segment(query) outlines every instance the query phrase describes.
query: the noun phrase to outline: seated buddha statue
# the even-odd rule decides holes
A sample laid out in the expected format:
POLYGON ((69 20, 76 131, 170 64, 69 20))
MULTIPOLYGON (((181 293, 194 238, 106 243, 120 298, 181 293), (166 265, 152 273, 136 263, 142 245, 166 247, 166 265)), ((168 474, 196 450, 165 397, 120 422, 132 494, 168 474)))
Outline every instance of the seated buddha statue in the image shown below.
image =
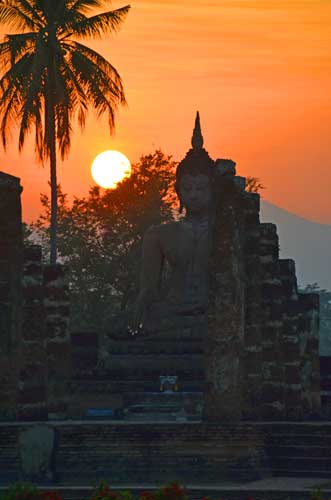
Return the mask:
POLYGON ((175 324, 178 317, 200 315, 205 313, 208 301, 208 261, 211 244, 211 233, 213 206, 213 191, 212 187, 215 170, 215 163, 203 147, 203 139, 200 125, 199 114, 197 114, 192 140, 192 147, 177 167, 175 188, 180 202, 180 212, 185 211, 185 215, 181 218, 172 222, 150 227, 144 235, 143 245, 140 290, 131 327, 132 335, 141 331, 152 332, 161 328, 163 318, 172 319, 175 324), (165 284, 162 276, 166 267, 168 271, 168 278, 165 284))

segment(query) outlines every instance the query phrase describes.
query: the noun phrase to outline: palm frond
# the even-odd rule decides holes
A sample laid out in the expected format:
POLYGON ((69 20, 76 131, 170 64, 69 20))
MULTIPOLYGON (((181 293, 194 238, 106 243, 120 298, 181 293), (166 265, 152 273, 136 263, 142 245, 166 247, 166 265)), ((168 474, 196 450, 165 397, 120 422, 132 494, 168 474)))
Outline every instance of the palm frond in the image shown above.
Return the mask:
MULTIPOLYGON (((28 52, 34 51, 36 44, 37 35, 34 31, 22 34, 6 35, 3 47, 0 47, 0 57, 5 55, 7 51, 8 59, 7 63, 14 65, 19 58, 24 54, 28 52)), ((2 58, 5 59, 5 57, 2 58)))
POLYGON ((6 4, 4 5, 0 5, 0 24, 8 25, 9 28, 16 29, 24 31, 29 30, 36 30, 41 27, 41 24, 28 16, 15 5, 10 5, 6 4))
POLYGON ((60 153, 62 158, 63 159, 70 149, 72 129, 70 115, 72 110, 65 105, 61 105, 56 107, 56 113, 55 111, 56 118, 57 138, 59 146, 60 153))
POLYGON ((102 0, 67 0, 67 8, 72 11, 76 13, 86 13, 95 8, 102 8, 104 3, 102 0))
POLYGON ((1 140, 4 148, 6 151, 8 139, 10 135, 11 129, 9 125, 15 123, 19 115, 20 103, 16 92, 10 91, 12 92, 8 92, 7 98, 1 107, 1 117, 0 128, 1 140))
POLYGON ((69 58, 65 58, 63 62, 63 66, 62 70, 63 76, 67 84, 67 87, 70 92, 70 99, 72 103, 72 107, 77 115, 78 123, 81 129, 83 129, 85 125, 87 108, 86 100, 86 96, 84 90, 80 84, 79 80, 76 75, 74 69, 71 65, 71 62, 69 58))
MULTIPOLYGON (((41 131, 37 132, 38 127, 41 127, 41 121, 40 117, 41 111, 44 107, 44 98, 42 90, 45 72, 45 65, 43 60, 39 57, 34 56, 30 69, 29 82, 28 86, 25 90, 23 103, 21 112, 22 116, 20 124, 19 137, 19 150, 21 151, 24 145, 26 136, 30 132, 33 125, 36 127, 36 134, 37 138, 41 135, 41 131)), ((37 147, 36 143, 36 151, 41 161, 48 156, 47 141, 42 141, 37 147)))
POLYGON ((88 71, 91 71, 91 78, 95 79, 102 76, 102 83, 103 87, 107 87, 116 94, 116 97, 121 104, 125 105, 126 103, 122 81, 118 72, 114 66, 96 51, 78 42, 71 41, 65 44, 65 45, 71 53, 72 61, 75 61, 76 74, 81 74, 82 77, 84 70, 86 74, 84 79, 88 79, 88 71))
MULTIPOLYGON (((45 16, 43 15, 43 11, 40 4, 34 0, 11 0, 12 2, 17 3, 18 3, 19 7, 19 8, 25 15, 34 20, 36 24, 40 27, 45 26, 45 16)), ((8 3, 9 0, 7 0, 8 3)))
POLYGON ((72 55, 72 63, 81 85, 85 90, 87 100, 96 112, 97 116, 100 117, 106 112, 108 116, 108 123, 110 131, 113 132, 114 128, 114 115, 119 103, 125 102, 125 99, 122 84, 120 79, 115 82, 108 73, 104 71, 92 60, 80 53, 74 52, 72 55))
POLYGON ((65 23, 65 31, 67 32, 67 36, 73 36, 76 38, 87 38, 91 37, 96 38, 102 38, 105 34, 117 32, 121 24, 124 20, 129 11, 130 6, 128 5, 112 11, 105 12, 91 17, 84 17, 77 21, 65 23))
POLYGON ((22 104, 24 103, 24 98, 26 90, 29 86, 28 78, 26 75, 27 69, 31 66, 33 55, 29 54, 26 54, 13 66, 7 71, 0 80, 0 105, 1 125, 0 127, 2 142, 5 148, 7 143, 7 137, 10 132, 11 126, 20 120, 22 104))

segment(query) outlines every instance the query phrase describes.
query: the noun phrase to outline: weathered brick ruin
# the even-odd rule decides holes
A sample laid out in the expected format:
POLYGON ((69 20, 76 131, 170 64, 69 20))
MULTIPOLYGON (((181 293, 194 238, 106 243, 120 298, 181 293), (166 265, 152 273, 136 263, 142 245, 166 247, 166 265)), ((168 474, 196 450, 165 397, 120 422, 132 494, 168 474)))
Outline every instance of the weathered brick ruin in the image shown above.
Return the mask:
POLYGON ((212 258, 208 338, 207 366, 206 417, 216 420, 220 418, 287 419, 297 419, 314 414, 318 414, 320 410, 318 337, 318 325, 319 307, 318 294, 298 294, 294 260, 279 259, 279 244, 276 226, 272 224, 261 224, 259 220, 260 196, 244 191, 244 178, 228 175, 221 181, 216 209, 214 246, 212 258))
MULTIPOLYGON (((155 394, 159 387, 160 376, 177 375, 180 390, 177 399, 172 395, 172 413, 184 406, 188 418, 199 418, 202 409, 203 418, 209 421, 272 420, 298 420, 320 414, 320 385, 318 345, 318 329, 319 307, 318 294, 298 294, 294 260, 279 259, 279 245, 276 225, 259 223, 260 195, 245 191, 245 179, 235 175, 234 161, 228 160, 213 161, 201 146, 195 150, 194 145, 180 164, 189 169, 191 163, 197 162, 209 173, 212 168, 213 186, 216 190, 212 245, 209 271, 210 285, 207 318, 202 314, 179 314, 175 320, 161 318, 153 334, 134 339, 129 337, 115 338, 112 331, 99 346, 98 363, 89 366, 90 376, 85 372, 83 366, 79 367, 78 350, 82 353, 85 348, 81 345, 76 348, 75 380, 74 389, 75 394, 85 386, 91 395, 91 387, 98 388, 100 397, 107 393, 122 394, 122 408, 133 406, 144 414, 145 409, 160 407, 161 400, 155 394), (106 384, 99 379, 106 378, 110 383, 106 384)), ((165 410, 168 405, 163 397, 165 410)))
POLYGON ((69 293, 62 266, 48 266, 42 264, 41 247, 34 245, 23 248, 21 220, 20 186, 19 179, 0 172, 0 232, 1 236, 0 251, 0 360, 1 364, 0 375, 0 419, 40 420, 65 417, 67 413, 68 386, 70 379, 70 339, 68 327, 69 311, 69 293))
POLYGON ((259 194, 245 192, 243 179, 230 172, 221 177, 216 204, 213 249, 210 260, 210 294, 207 318, 189 316, 176 323, 176 329, 162 327, 157 338, 122 339, 109 337, 101 339, 91 332, 68 334, 69 294, 63 266, 43 266, 40 246, 22 247, 20 180, 0 172, 0 420, 0 485, 20 479, 58 481, 64 484, 76 484, 80 475, 88 485, 106 477, 121 484, 130 481, 191 480, 194 475, 207 481, 257 479, 266 473, 310 476, 329 477, 330 457, 326 457, 330 444, 329 424, 323 422, 317 427, 310 423, 290 424, 289 420, 307 419, 320 413, 320 395, 318 341, 319 304, 317 294, 298 294, 294 261, 279 259, 279 246, 276 226, 259 222, 259 194), (138 424, 122 417, 126 408, 137 403, 138 397, 142 407, 166 410, 161 419, 146 422, 146 413, 138 424), (159 375, 178 375, 178 392, 161 394, 159 375), (116 409, 114 420, 81 421, 91 417, 90 409, 116 409), (311 447, 319 451, 311 461, 311 447))
MULTIPOLYGON (((207 332, 202 318, 183 318, 183 329, 177 323, 177 329, 162 332, 153 340, 111 340, 94 354, 88 345, 87 351, 93 358, 91 367, 80 358, 84 354, 79 345, 80 336, 75 335, 72 356, 68 329, 69 301, 63 266, 42 266, 40 246, 29 246, 23 250, 21 230, 20 185, 18 179, 2 173, 0 178, 1 200, 1 350, 1 417, 28 420, 66 417, 70 397, 94 405, 86 391, 95 394, 98 386, 101 400, 111 395, 119 397, 122 391, 128 395, 120 400, 119 406, 132 403, 132 392, 158 391, 160 374, 178 374, 180 390, 191 394, 177 403, 193 407, 192 414, 198 416, 194 407, 199 403, 193 392, 203 393, 204 404, 203 415, 206 420, 275 419, 300 419, 320 412, 320 392, 318 342, 318 295, 298 293, 294 261, 279 259, 279 246, 276 226, 259 222, 259 194, 245 192, 244 180, 233 173, 220 179, 216 207, 214 242, 210 271, 210 294, 207 332), (74 363, 75 378, 70 395, 71 359, 74 363), (107 381, 100 390, 100 377, 107 381), (102 361, 106 354, 107 366, 102 361)), ((75 416, 84 416, 84 409, 75 416)))
POLYGON ((21 219, 21 205, 20 196, 22 189, 18 178, 0 172, 0 367, 0 419, 15 418, 17 405, 17 386, 21 339, 22 271, 23 253, 21 219))

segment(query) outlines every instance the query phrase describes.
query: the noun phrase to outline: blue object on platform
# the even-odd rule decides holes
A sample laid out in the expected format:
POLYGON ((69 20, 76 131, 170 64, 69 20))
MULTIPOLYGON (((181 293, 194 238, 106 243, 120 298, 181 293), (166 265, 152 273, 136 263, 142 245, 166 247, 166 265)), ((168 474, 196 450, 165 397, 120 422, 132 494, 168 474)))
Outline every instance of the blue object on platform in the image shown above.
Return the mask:
POLYGON ((86 417, 89 418, 120 418, 120 412, 117 410, 105 408, 104 409, 98 408, 89 408, 86 413, 86 417))

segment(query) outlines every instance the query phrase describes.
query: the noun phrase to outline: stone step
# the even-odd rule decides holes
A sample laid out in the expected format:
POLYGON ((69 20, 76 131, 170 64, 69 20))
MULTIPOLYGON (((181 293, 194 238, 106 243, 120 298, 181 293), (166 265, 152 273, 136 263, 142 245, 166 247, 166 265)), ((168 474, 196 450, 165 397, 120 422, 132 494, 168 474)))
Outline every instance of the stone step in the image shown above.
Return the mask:
POLYGON ((131 412, 127 412, 124 417, 127 422, 164 422, 197 422, 201 421, 201 415, 189 415, 183 412, 179 411, 169 411, 165 412, 159 411, 142 411, 131 412))
POLYGON ((273 465, 272 468, 273 475, 276 477, 282 476, 285 477, 300 477, 304 478, 311 477, 322 477, 330 480, 330 463, 326 468, 320 467, 316 467, 312 468, 308 467, 301 467, 300 468, 301 464, 296 464, 288 462, 284 462, 284 464, 280 463, 279 466, 273 465))
POLYGON ((125 409, 124 414, 124 419, 128 421, 137 421, 135 420, 144 421, 174 421, 201 420, 201 413, 198 415, 192 415, 188 414, 182 409, 181 405, 169 404, 160 405, 137 404, 125 409))
POLYGON ((123 380, 131 378, 139 379, 150 378, 152 377, 157 378, 161 375, 175 375, 181 378, 189 378, 194 379, 203 377, 204 371, 204 356, 200 354, 168 355, 144 355, 140 354, 134 355, 126 355, 119 354, 115 355, 106 355, 98 361, 99 371, 113 379, 119 379, 123 380))
MULTIPOLYGON (((102 395, 114 393, 117 394, 138 393, 155 393, 160 391, 160 381, 158 377, 157 378, 145 380, 140 379, 124 380, 113 380, 93 378, 78 378, 72 381, 70 385, 70 392, 71 396, 78 395, 89 394, 102 395)), ((179 392, 200 393, 203 391, 204 379, 191 379, 187 380, 180 378, 178 381, 179 392)))
POLYGON ((170 402, 160 403, 162 402, 156 403, 148 403, 139 403, 131 405, 125 410, 125 414, 130 413, 163 413, 161 414, 167 413, 178 412, 182 410, 182 405, 178 402, 168 403, 170 402))
POLYGON ((112 409, 120 412, 124 409, 137 404, 148 405, 170 404, 185 407, 185 411, 191 414, 196 414, 199 407, 202 408, 202 384, 198 381, 190 381, 186 391, 182 390, 185 384, 179 383, 180 391, 168 394, 160 391, 160 381, 154 381, 150 384, 146 384, 146 381, 134 381, 133 383, 126 381, 115 382, 88 380, 71 382, 70 391, 70 395, 69 414, 70 418, 86 418, 89 409, 112 409))
POLYGON ((124 398, 127 405, 134 404, 138 401, 142 404, 182 404, 188 401, 197 402, 201 402, 203 398, 203 392, 183 392, 181 391, 168 393, 168 392, 137 392, 128 392, 124 398))
POLYGON ((287 456, 290 457, 298 457, 299 459, 306 458, 311 459, 309 458, 328 457, 331 461, 331 448, 329 443, 330 439, 322 444, 324 445, 317 445, 313 442, 308 443, 308 442, 304 440, 299 445, 299 442, 293 443, 289 445, 284 445, 280 443, 268 447, 272 456, 279 457, 287 456))
POLYGON ((157 354, 155 355, 164 354, 204 354, 204 344, 202 339, 195 340, 189 339, 183 339, 179 341, 167 340, 161 340, 152 340, 120 341, 108 341, 106 346, 107 350, 110 354, 157 354))
POLYGON ((310 456, 302 457, 286 455, 271 456, 270 464, 273 471, 277 474, 283 473, 286 469, 291 476, 295 476, 298 470, 298 476, 304 476, 304 472, 305 470, 310 478, 313 475, 318 476, 321 471, 324 472, 324 477, 327 473, 331 479, 331 461, 330 457, 321 456, 317 457, 308 457, 310 456))
POLYGON ((268 441, 269 446, 275 450, 279 449, 281 453, 283 449, 290 448, 292 453, 295 453, 301 456, 304 451, 312 448, 315 446, 317 441, 319 447, 322 443, 322 446, 331 450, 331 434, 327 435, 314 433, 298 434, 292 435, 274 434, 268 441))
POLYGON ((128 393, 124 399, 124 414, 125 418, 130 420, 135 419, 170 418, 185 420, 191 419, 200 420, 203 408, 203 393, 186 393, 176 392, 174 393, 128 393))
POLYGON ((287 475, 293 477, 331 477, 331 422, 304 422, 300 423, 286 422, 280 423, 260 424, 266 432, 266 449, 270 459, 270 465, 275 475, 287 475))
POLYGON ((306 469, 301 469, 303 470, 297 468, 289 470, 287 467, 278 469, 274 468, 272 469, 273 477, 283 477, 312 478, 317 477, 325 479, 328 484, 330 481, 330 474, 329 470, 320 470, 316 469, 312 470, 306 469))

